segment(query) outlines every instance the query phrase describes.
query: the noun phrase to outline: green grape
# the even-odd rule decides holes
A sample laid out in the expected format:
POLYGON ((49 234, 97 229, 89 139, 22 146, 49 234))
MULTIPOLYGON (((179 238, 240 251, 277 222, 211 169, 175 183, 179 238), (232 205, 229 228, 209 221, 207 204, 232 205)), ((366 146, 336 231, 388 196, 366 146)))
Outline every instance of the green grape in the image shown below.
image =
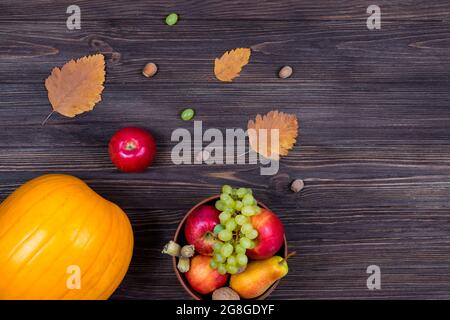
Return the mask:
POLYGON ((246 235, 251 231, 254 230, 252 224, 250 223, 246 223, 244 224, 243 224, 241 228, 241 232, 246 235))
POLYGON ((236 274, 238 270, 238 267, 234 265, 231 265, 227 264, 226 267, 226 271, 230 274, 236 274))
POLYGON ((244 248, 240 245, 236 245, 234 249, 234 251, 238 254, 244 254, 246 253, 246 249, 244 248))
POLYGON ((230 200, 230 199, 232 200, 231 196, 227 194, 223 193, 220 195, 220 200, 221 200, 226 203, 226 201, 230 200))
POLYGON ((246 234, 247 238, 251 240, 253 240, 257 238, 258 237, 258 233, 257 230, 253 230, 255 229, 251 230, 247 233, 246 234))
POLYGON ((224 185, 222 188, 222 193, 225 194, 231 194, 233 190, 231 186, 229 185, 224 185))
POLYGON ((226 259, 224 256, 219 253, 215 253, 213 259, 218 263, 224 263, 226 259))
POLYGON ((253 206, 244 206, 241 211, 242 214, 246 216, 251 216, 255 214, 255 211, 253 206))
POLYGON ((259 206, 255 205, 254 208, 255 214, 257 214, 261 213, 261 209, 262 210, 259 206))
POLYGON ((236 193, 237 196, 242 199, 246 194, 247 193, 247 189, 245 188, 239 188, 236 193))
POLYGON ((166 16, 165 21, 166 24, 170 26, 177 24, 179 18, 178 14, 174 13, 170 13, 170 14, 166 16))
MULTIPOLYGON (((252 195, 251 194, 247 194, 242 198, 242 202, 244 206, 250 206, 254 204, 254 199, 252 195)), ((222 200, 224 200, 223 198, 222 200)))
POLYGON ((218 211, 223 211, 225 209, 225 205, 224 201, 219 200, 217 201, 216 201, 215 205, 216 209, 220 210, 218 211))
POLYGON ((252 241, 245 237, 244 237, 240 239, 240 244, 243 248, 247 249, 251 247, 251 243, 252 241))
POLYGON ((231 218, 231 214, 225 211, 221 213, 220 212, 219 219, 221 223, 221 224, 225 225, 226 222, 231 218))
POLYGON ((194 116, 195 115, 195 111, 191 108, 186 108, 188 109, 184 109, 181 114, 180 117, 182 120, 187 121, 191 120, 194 116))
POLYGON ((235 206, 235 201, 231 198, 226 200, 225 199, 225 203, 226 207, 234 210, 235 206))
POLYGON ((237 195, 237 189, 232 189, 231 195, 233 199, 237 199, 238 198, 237 195))
POLYGON ((237 225, 238 224, 234 221, 236 220, 231 219, 229 220, 228 220, 225 226, 227 230, 234 231, 236 229, 237 225))
POLYGON ((227 261, 227 265, 236 265, 237 261, 235 256, 232 255, 228 257, 227 261))
POLYGON ((247 194, 252 195, 253 195, 252 189, 250 188, 246 188, 247 194))
POLYGON ((247 249, 251 249, 255 248, 255 244, 256 245, 254 241, 250 240, 250 247, 247 249))
POLYGON ((217 270, 219 273, 219 274, 223 275, 227 273, 227 270, 224 264, 219 264, 217 268, 217 270))
POLYGON ((229 243, 227 243, 223 245, 220 251, 221 255, 223 255, 225 257, 230 257, 233 252, 233 246, 229 243))
POLYGON ((226 242, 231 240, 232 238, 232 232, 226 229, 225 229, 221 231, 220 231, 218 235, 219 239, 226 242))
POLYGON ((235 204, 234 208, 238 211, 242 211, 241 210, 243 206, 243 205, 242 201, 238 200, 234 202, 236 203, 235 204))
MULTIPOLYGON (((244 254, 237 254, 236 257, 237 264, 240 266, 244 266, 247 265, 248 261, 248 257, 244 254)), ((229 261, 228 259, 227 262, 229 261)))
POLYGON ((229 214, 230 214, 230 216, 234 214, 235 212, 236 211, 232 208, 228 207, 226 207, 223 212, 225 212, 229 214))
POLYGON ((223 245, 223 243, 218 241, 216 241, 213 246, 213 250, 217 252, 219 252, 223 245))
POLYGON ((220 224, 218 224, 214 227, 213 232, 216 235, 225 228, 224 227, 224 226, 220 224))
POLYGON ((237 224, 242 226, 244 224, 248 222, 248 218, 246 216, 242 215, 237 215, 235 218, 235 220, 237 224))
POLYGON ((215 260, 211 259, 210 264, 209 264, 211 268, 216 269, 217 269, 218 265, 218 264, 215 260))

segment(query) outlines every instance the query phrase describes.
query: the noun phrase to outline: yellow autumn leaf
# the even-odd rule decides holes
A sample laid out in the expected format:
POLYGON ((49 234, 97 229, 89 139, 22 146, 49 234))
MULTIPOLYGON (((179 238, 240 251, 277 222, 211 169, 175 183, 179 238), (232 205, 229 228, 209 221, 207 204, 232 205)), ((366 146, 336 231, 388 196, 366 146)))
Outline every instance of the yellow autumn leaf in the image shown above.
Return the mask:
POLYGON ((237 48, 226 52, 219 58, 215 58, 214 71, 215 75, 218 80, 226 82, 231 82, 234 78, 238 77, 240 72, 245 65, 248 64, 251 52, 250 48, 237 48))
POLYGON ((62 69, 56 68, 53 69, 51 75, 45 80, 45 86, 48 92, 48 98, 52 106, 54 111, 59 113, 67 117, 73 117, 84 112, 92 110, 97 102, 101 101, 101 94, 104 88, 103 84, 105 80, 105 65, 104 56, 100 54, 85 56, 76 60, 72 60, 63 65, 62 69))
POLYGON ((268 112, 265 116, 257 115, 255 121, 251 120, 248 123, 248 128, 249 142, 252 149, 267 158, 274 160, 279 160, 279 157, 287 155, 289 150, 292 149, 296 141, 298 130, 298 123, 296 115, 284 113, 277 110, 268 112))

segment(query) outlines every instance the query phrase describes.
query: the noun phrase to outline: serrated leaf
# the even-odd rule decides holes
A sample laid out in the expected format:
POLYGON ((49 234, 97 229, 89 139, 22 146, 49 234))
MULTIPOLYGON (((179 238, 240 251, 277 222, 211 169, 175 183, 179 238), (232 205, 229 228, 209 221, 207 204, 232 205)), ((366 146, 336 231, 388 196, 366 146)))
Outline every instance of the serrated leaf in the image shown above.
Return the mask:
POLYGON ((234 78, 238 77, 243 67, 248 64, 251 52, 250 48, 237 48, 226 52, 219 58, 215 58, 214 71, 215 75, 218 80, 226 82, 231 82, 234 78))
POLYGON ((53 69, 51 75, 45 80, 45 86, 48 92, 48 98, 52 106, 54 111, 59 113, 67 117, 73 117, 84 112, 92 110, 96 104, 101 100, 101 94, 104 88, 103 84, 105 80, 105 65, 104 56, 100 54, 85 56, 76 60, 72 60, 63 65, 62 69, 56 68, 53 69))
POLYGON ((268 112, 265 116, 257 115, 255 121, 251 120, 248 123, 249 142, 252 149, 267 158, 275 160, 279 160, 279 157, 287 155, 289 150, 293 148, 298 134, 298 123, 296 115, 284 113, 277 110, 268 112), (274 128, 277 132, 278 136, 278 141, 272 141, 274 128))

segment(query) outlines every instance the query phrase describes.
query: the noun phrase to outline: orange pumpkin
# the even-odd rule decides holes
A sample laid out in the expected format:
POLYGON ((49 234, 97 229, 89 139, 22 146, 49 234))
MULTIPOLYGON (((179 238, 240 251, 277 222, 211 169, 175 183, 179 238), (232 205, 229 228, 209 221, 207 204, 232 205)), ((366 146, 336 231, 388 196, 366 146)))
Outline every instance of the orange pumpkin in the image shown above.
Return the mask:
POLYGON ((117 206, 98 195, 81 180, 73 176, 54 174, 45 175, 27 182, 10 195, 0 206, 0 299, 107 299, 120 284, 128 269, 133 249, 133 232, 126 214, 117 206))

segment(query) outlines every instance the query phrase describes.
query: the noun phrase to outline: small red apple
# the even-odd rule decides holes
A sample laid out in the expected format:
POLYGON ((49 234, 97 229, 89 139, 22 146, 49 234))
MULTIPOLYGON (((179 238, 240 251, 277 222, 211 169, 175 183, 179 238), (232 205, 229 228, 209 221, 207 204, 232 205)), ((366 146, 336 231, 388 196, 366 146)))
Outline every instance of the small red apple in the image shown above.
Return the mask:
POLYGON ((140 172, 145 170, 149 166, 150 166, 154 159, 156 154, 156 145, 155 140, 151 134, 143 129, 135 127, 126 127, 128 128, 123 128, 114 134, 109 143, 109 152, 110 158, 114 165, 120 170, 124 172, 140 172))
POLYGON ((187 241, 190 245, 194 245, 196 251, 203 255, 212 255, 213 251, 213 245, 215 241, 215 237, 213 233, 215 226, 220 223, 219 216, 220 212, 215 207, 208 205, 203 205, 199 207, 188 216, 185 227, 185 236, 187 241))
POLYGON ((275 255, 282 246, 284 239, 284 228, 279 218, 272 212, 266 209, 262 209, 260 213, 251 217, 251 222, 253 226, 258 232, 258 236, 255 241, 255 248, 246 250, 246 255, 250 258, 256 260, 260 260, 269 258, 275 255))
POLYGON ((200 255, 198 255, 191 259, 191 263, 189 271, 185 275, 187 280, 192 288, 196 291, 202 294, 206 295, 223 286, 227 283, 229 275, 228 274, 222 275, 215 269, 213 269, 209 266, 212 257, 200 255))

